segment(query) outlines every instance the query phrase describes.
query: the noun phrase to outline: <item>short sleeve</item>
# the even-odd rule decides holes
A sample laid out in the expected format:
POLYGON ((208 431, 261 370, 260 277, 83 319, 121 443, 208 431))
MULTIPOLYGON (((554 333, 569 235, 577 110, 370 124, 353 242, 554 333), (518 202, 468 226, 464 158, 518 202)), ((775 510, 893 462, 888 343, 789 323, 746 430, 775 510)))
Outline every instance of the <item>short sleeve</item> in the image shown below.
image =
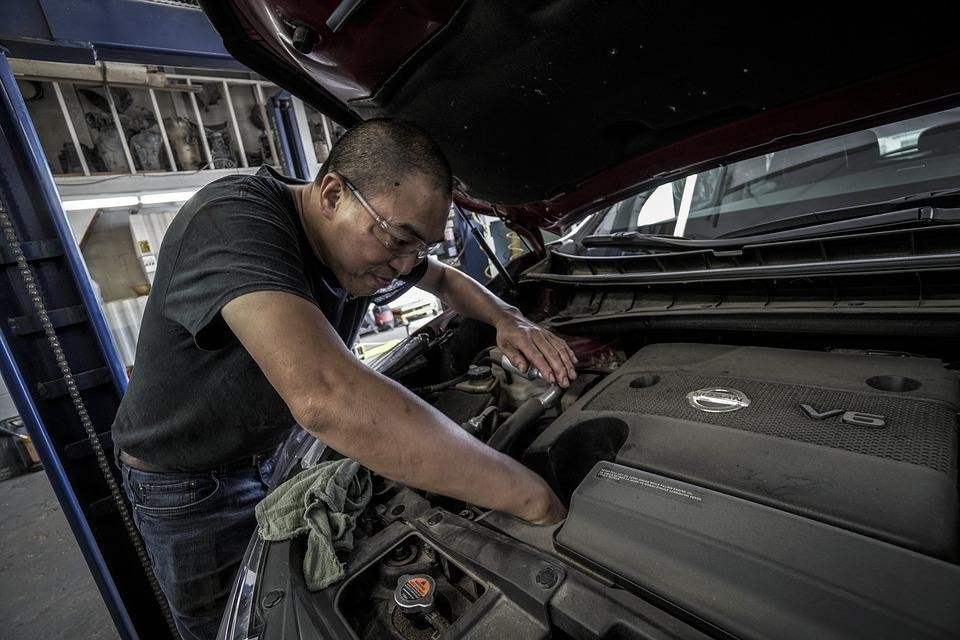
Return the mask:
POLYGON ((247 197, 242 187, 232 195, 224 195, 199 206, 183 232, 164 296, 163 313, 167 318, 181 325, 192 334, 198 347, 209 350, 221 348, 236 340, 220 315, 222 307, 237 296, 256 291, 284 291, 307 299, 315 303, 305 272, 298 235, 291 222, 291 216, 278 205, 256 197, 247 197))

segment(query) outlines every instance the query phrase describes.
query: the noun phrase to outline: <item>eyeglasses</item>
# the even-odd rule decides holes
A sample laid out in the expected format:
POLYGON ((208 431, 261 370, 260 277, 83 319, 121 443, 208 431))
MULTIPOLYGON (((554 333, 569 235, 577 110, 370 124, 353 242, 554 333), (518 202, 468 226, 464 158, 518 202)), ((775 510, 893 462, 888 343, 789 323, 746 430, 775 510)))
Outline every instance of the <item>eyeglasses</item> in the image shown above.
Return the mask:
POLYGON ((390 222, 377 213, 356 188, 343 174, 337 173, 348 189, 356 198, 365 210, 373 217, 377 224, 374 229, 373 235, 383 244, 386 249, 396 256, 400 257, 412 255, 416 255, 417 261, 422 260, 428 255, 434 254, 439 248, 441 243, 427 243, 415 235, 390 222))

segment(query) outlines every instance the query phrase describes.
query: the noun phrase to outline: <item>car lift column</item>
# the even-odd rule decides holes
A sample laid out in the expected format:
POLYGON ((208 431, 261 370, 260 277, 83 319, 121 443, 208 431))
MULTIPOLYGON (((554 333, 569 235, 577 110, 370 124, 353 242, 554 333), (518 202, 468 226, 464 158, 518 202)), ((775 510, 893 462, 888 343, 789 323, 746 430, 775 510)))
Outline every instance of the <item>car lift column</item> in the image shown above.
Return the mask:
POLYGON ((126 376, 67 220, 40 143, 11 71, 6 51, 0 49, 0 312, 0 370, 34 443, 65 514, 122 638, 170 638, 170 621, 158 599, 155 579, 140 567, 149 564, 133 525, 119 483, 119 474, 113 462, 110 428, 126 383, 126 376))

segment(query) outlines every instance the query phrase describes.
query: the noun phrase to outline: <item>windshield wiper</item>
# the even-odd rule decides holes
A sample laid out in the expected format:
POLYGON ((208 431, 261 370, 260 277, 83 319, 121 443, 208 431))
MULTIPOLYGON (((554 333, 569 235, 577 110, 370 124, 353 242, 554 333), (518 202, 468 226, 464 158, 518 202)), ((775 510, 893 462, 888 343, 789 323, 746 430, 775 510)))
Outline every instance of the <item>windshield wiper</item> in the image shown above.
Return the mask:
POLYGON ((923 206, 960 193, 960 188, 909 195, 884 201, 831 210, 814 212, 737 229, 712 239, 695 239, 687 237, 666 236, 641 233, 635 230, 586 236, 579 241, 584 246, 673 249, 682 251, 741 247, 745 245, 806 238, 867 229, 874 227, 914 223, 960 223, 960 208, 923 206), (883 210, 906 203, 913 205, 906 208, 883 210))
POLYGON ((921 205, 925 202, 931 202, 960 193, 960 188, 904 196, 889 200, 830 210, 808 213, 784 219, 770 221, 733 230, 717 237, 718 239, 753 238, 761 235, 765 237, 776 232, 785 232, 796 233, 796 237, 806 236, 808 231, 813 231, 818 235, 829 232, 854 230, 882 224, 892 224, 916 221, 932 221, 955 222, 960 218, 955 217, 960 209, 917 206, 889 211, 883 211, 895 205, 906 203, 921 205))
POLYGON ((685 249, 702 247, 702 242, 685 237, 673 236, 664 236, 649 234, 645 234, 635 231, 624 231, 608 234, 598 234, 587 236, 581 239, 580 243, 586 246, 630 247, 679 248, 685 249))
MULTIPOLYGON (((631 248, 641 247, 666 248, 687 251, 691 250, 740 248, 746 245, 795 240, 884 226, 912 223, 960 223, 960 208, 910 207, 912 208, 865 216, 861 215, 852 218, 797 227, 790 225, 788 229, 769 233, 745 233, 742 229, 734 236, 726 236, 714 239, 695 239, 649 235, 633 231, 589 236, 580 241, 585 246, 601 246, 631 248)), ((790 219, 795 221, 806 216, 790 219)))

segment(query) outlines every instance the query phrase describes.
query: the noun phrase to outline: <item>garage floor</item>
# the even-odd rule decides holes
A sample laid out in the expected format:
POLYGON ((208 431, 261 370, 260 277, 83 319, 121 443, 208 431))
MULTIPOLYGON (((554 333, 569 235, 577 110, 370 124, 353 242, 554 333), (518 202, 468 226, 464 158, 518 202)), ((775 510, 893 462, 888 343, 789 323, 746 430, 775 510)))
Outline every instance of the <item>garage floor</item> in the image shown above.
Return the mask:
POLYGON ((117 632, 45 474, 41 471, 20 476, 0 482, 0 622, 0 636, 6 640, 25 640, 39 638, 46 640, 70 639, 113 640, 120 637, 117 632))

